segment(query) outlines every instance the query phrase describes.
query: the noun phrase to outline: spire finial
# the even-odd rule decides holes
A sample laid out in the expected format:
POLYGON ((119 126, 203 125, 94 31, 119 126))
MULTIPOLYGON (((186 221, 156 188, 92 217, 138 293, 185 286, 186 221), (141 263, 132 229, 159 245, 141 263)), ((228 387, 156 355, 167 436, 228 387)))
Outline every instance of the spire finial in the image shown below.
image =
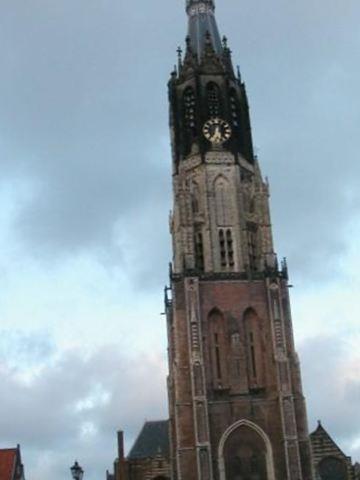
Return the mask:
POLYGON ((242 81, 241 73, 239 65, 237 65, 237 77, 239 82, 241 83, 242 81))
POLYGON ((192 7, 200 4, 204 4, 212 8, 213 9, 215 9, 215 1, 213 0, 186 0, 186 8, 187 10, 192 7))
POLYGON ((180 71, 182 67, 182 50, 180 46, 177 48, 178 64, 178 70, 180 73, 180 71))
POLYGON ((186 10, 189 18, 188 23, 188 35, 190 36, 191 46, 194 53, 200 62, 205 45, 206 46, 208 35, 207 31, 211 33, 211 37, 209 41, 212 45, 216 54, 221 55, 223 51, 223 48, 214 13, 215 7, 213 0, 186 0, 186 10))

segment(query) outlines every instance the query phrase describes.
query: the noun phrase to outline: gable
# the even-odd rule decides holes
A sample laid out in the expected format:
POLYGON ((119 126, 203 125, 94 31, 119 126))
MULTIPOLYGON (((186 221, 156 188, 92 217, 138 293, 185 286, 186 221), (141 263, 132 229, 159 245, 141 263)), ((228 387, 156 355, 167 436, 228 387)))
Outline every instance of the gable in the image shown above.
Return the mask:
POLYGON ((154 458, 160 454, 165 458, 169 457, 169 421, 154 421, 152 422, 146 422, 143 427, 128 456, 130 460, 149 458, 154 458))

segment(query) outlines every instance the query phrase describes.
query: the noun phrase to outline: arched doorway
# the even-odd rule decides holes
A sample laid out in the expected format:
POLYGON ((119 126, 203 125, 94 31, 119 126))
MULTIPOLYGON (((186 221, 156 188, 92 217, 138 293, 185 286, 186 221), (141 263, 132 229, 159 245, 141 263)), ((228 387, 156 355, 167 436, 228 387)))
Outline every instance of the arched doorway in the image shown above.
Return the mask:
POLYGON ((326 457, 320 462, 318 467, 321 480, 347 480, 348 476, 347 475, 347 469, 346 465, 342 460, 335 457, 326 457))
POLYGON ((263 430, 255 424, 246 420, 241 420, 230 427, 224 434, 219 445, 219 460, 220 480, 275 480, 271 445, 269 439, 263 430))

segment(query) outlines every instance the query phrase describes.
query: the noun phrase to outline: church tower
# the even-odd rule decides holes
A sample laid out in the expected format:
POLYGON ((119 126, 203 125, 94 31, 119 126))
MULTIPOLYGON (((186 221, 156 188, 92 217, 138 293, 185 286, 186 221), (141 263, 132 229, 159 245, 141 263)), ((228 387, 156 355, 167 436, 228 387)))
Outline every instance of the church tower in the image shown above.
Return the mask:
POLYGON ((299 361, 294 346, 288 287, 288 276, 285 262, 279 267, 273 245, 269 205, 269 187, 262 177, 257 158, 254 154, 246 89, 239 73, 234 70, 226 38, 221 39, 215 18, 214 0, 187 0, 188 30, 185 53, 178 51, 178 64, 169 82, 170 122, 173 162, 173 185, 174 205, 170 221, 173 244, 173 257, 170 288, 165 290, 169 348, 169 393, 171 456, 174 480, 313 480, 313 474, 305 401, 302 391, 299 361))

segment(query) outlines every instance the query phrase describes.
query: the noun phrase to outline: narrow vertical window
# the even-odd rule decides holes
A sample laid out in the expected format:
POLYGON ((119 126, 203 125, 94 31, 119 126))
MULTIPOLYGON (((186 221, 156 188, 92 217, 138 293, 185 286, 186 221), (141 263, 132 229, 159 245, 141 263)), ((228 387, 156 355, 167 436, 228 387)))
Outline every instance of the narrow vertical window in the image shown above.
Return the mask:
POLYGON ((227 229, 226 234, 226 238, 227 254, 229 268, 234 266, 234 255, 233 246, 232 233, 231 229, 227 229))
POLYGON ((204 258, 203 239, 202 232, 196 232, 195 235, 195 266, 197 270, 203 271, 204 269, 204 258))
POLYGON ((256 270, 257 268, 257 234, 255 229, 251 226, 250 226, 248 230, 248 249, 249 261, 249 265, 252 270, 256 270))
POLYGON ((194 92, 193 88, 189 87, 185 90, 183 97, 183 111, 184 123, 185 139, 188 151, 191 147, 192 143, 194 139, 197 135, 196 118, 196 101, 194 92))
POLYGON ((257 389, 263 387, 263 357, 261 339, 260 320, 256 313, 253 309, 249 309, 245 312, 244 319, 244 324, 246 344, 247 359, 248 384, 250 389, 257 389))
POLYGON ((197 193, 198 192, 193 192, 191 200, 192 200, 192 208, 193 214, 197 214, 199 211, 199 199, 197 193))
POLYGON ((227 270, 232 270, 235 264, 234 257, 234 251, 233 244, 232 233, 231 229, 219 229, 218 234, 219 239, 219 243, 220 261, 222 269, 227 270))
POLYGON ((221 111, 220 100, 220 94, 219 87, 214 83, 212 82, 207 85, 207 100, 209 116, 212 117, 216 117, 220 116, 221 111))
POLYGON ((225 238, 224 231, 225 230, 221 229, 219 231, 219 246, 220 252, 221 266, 224 268, 226 268, 227 264, 225 238))
POLYGON ((221 369, 220 350, 219 340, 219 336, 216 332, 214 335, 215 359, 216 357, 216 375, 218 379, 221 379, 222 378, 221 369))
POLYGON ((224 388, 227 383, 228 370, 227 363, 227 354, 228 348, 224 318, 220 311, 214 309, 209 315, 208 319, 209 333, 209 350, 214 388, 224 388))
POLYGON ((251 369, 254 380, 255 379, 256 381, 257 377, 256 360, 255 351, 254 334, 255 333, 251 332, 249 334, 249 345, 250 349, 251 369))

